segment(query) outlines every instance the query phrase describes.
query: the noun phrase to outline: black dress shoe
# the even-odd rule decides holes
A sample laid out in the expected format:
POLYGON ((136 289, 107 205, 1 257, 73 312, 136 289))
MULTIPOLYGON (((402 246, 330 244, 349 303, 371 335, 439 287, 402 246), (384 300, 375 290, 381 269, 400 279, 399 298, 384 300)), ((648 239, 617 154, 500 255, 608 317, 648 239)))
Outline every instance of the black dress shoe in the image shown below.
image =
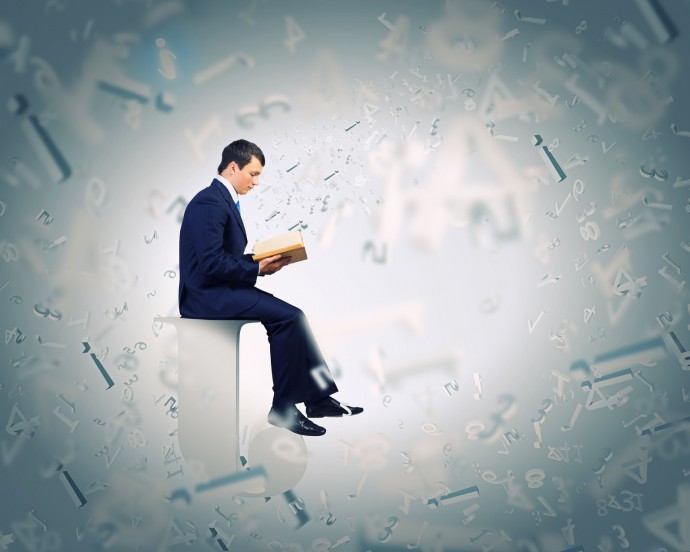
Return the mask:
POLYGON ((308 419, 293 405, 282 409, 277 409, 272 407, 268 415, 268 422, 275 426, 284 428, 296 434, 307 436, 319 436, 326 433, 326 429, 312 422, 308 419))
POLYGON ((363 408, 359 407, 342 404, 336 400, 329 396, 315 403, 306 404, 306 413, 309 418, 332 417, 351 416, 363 412, 363 408))

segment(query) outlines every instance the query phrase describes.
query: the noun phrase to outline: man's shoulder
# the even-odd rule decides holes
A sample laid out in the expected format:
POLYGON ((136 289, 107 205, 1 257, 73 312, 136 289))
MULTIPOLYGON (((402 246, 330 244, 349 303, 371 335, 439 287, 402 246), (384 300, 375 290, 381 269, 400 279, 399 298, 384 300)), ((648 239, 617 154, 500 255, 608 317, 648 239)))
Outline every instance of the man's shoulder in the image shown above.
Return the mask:
POLYGON ((223 196, 221 190, 214 184, 215 178, 208 186, 202 189, 196 193, 194 197, 190 201, 190 203, 195 202, 201 201, 216 200, 222 200, 223 196))

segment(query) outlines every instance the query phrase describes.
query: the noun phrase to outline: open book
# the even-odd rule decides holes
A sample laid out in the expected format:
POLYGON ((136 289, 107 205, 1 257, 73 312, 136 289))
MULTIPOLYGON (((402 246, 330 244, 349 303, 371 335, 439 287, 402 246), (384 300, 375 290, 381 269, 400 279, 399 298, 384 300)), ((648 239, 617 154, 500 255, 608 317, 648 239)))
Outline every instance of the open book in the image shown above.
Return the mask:
POLYGON ((283 257, 290 257, 292 263, 307 259, 306 251, 301 232, 297 230, 263 241, 255 243, 253 250, 253 260, 258 261, 280 253, 283 257))

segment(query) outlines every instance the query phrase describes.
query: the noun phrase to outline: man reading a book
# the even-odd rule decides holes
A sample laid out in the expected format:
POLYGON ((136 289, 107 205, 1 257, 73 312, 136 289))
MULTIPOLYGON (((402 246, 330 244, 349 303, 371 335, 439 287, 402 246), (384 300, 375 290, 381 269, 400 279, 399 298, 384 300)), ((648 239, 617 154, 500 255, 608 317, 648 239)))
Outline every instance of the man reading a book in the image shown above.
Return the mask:
POLYGON ((210 319, 258 319, 266 329, 269 341, 274 398, 267 420, 272 424, 302 435, 322 435, 327 431, 308 418, 354 415, 363 412, 362 408, 342 404, 330 396, 338 390, 313 337, 304 313, 298 308, 254 286, 258 278, 276 273, 291 261, 288 256, 274 255, 256 262, 250 254, 243 254, 247 244, 246 231, 241 217, 239 197, 259 184, 259 177, 265 164, 264 154, 258 146, 245 140, 236 140, 224 148, 217 176, 208 187, 197 193, 187 205, 180 230, 179 256, 180 262, 179 309, 182 317, 210 319), (298 410, 295 404, 305 402, 307 418, 298 410))

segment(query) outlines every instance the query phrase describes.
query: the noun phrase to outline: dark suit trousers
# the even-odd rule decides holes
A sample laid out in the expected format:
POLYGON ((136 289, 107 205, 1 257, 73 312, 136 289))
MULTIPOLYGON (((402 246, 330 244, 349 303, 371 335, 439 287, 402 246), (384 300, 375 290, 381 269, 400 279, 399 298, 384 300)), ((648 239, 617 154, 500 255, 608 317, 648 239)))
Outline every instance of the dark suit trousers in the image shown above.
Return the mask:
POLYGON ((306 317, 302 310, 268 293, 257 289, 260 295, 259 301, 252 307, 238 314, 235 318, 259 320, 266 329, 269 341, 274 395, 273 406, 279 407, 302 402, 315 402, 338 391, 336 384, 330 378, 326 378, 328 385, 322 390, 312 375, 311 370, 326 363, 314 339, 306 317))

